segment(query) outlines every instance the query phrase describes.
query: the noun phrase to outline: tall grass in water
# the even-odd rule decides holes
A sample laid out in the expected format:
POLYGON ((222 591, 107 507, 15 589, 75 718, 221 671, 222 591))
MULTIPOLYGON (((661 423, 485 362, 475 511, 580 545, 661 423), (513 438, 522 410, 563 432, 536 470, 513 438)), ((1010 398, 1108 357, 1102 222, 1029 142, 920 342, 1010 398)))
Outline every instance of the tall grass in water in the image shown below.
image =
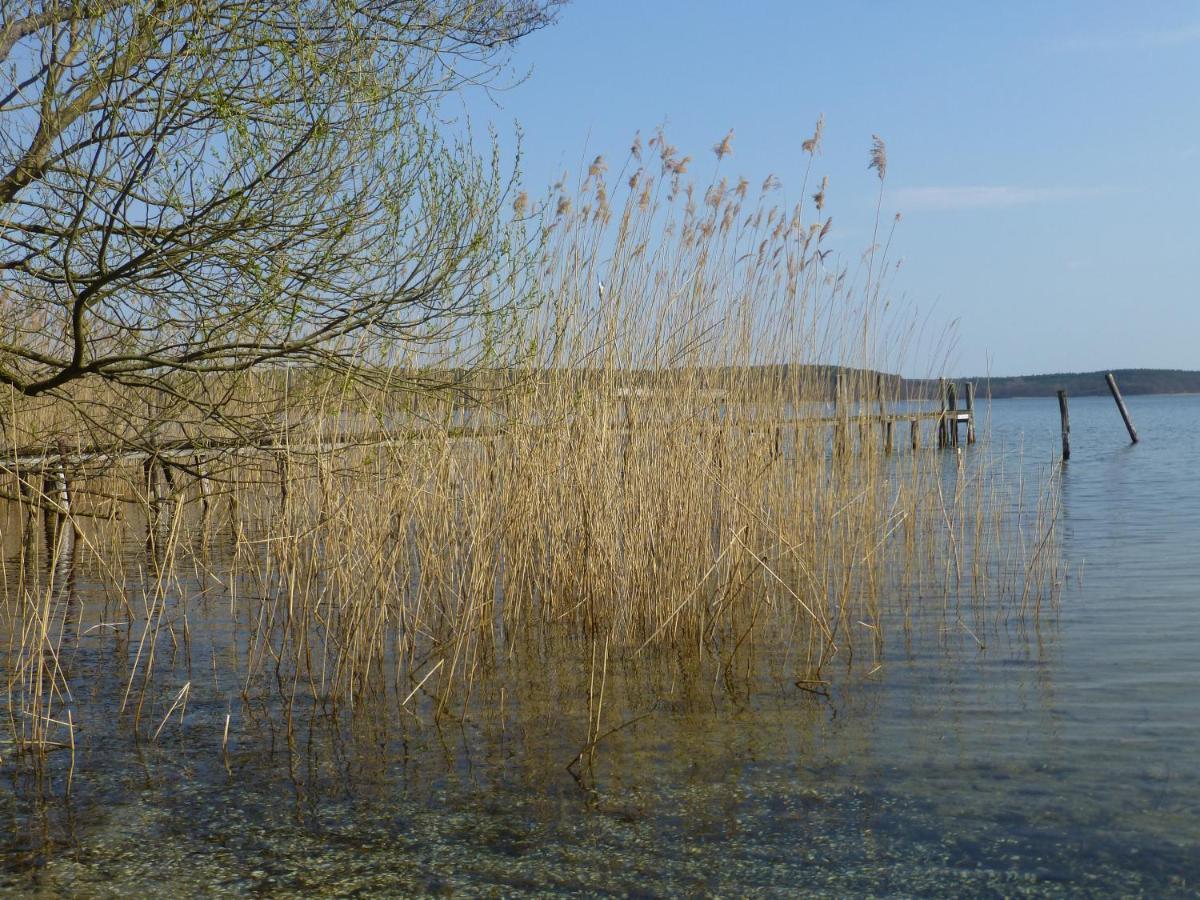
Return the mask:
MULTIPOLYGON (((888 634, 927 621, 982 642, 996 621, 1034 622, 1059 579, 1052 483, 1034 509, 1022 509, 1008 479, 972 448, 965 456, 908 450, 906 430, 887 455, 877 414, 917 398, 899 397, 899 381, 874 372, 899 370, 914 342, 914 330, 886 302, 887 246, 872 246, 855 266, 836 265, 827 245, 826 182, 806 201, 785 209, 775 178, 757 186, 719 174, 729 139, 715 147, 719 172, 706 188, 685 179, 689 163, 660 134, 635 147, 619 175, 598 158, 575 189, 557 186, 534 219, 545 240, 531 287, 538 299, 523 319, 503 323, 506 340, 486 367, 422 396, 304 374, 271 446, 237 452, 170 454, 143 468, 114 464, 78 488, 66 525, 50 543, 50 566, 35 548, 7 556, 8 707, 15 735, 31 747, 66 740, 52 734, 72 709, 69 680, 57 660, 64 634, 56 604, 63 554, 89 558, 111 597, 105 614, 132 649, 121 707, 142 734, 154 737, 188 700, 192 682, 154 687, 163 648, 187 653, 200 585, 247 611, 244 652, 228 663, 247 697, 264 681, 290 699, 305 693, 342 707, 382 693, 418 716, 469 715, 480 695, 504 705, 504 680, 551 655, 576 659, 589 746, 611 728, 604 695, 613 673, 665 666, 667 686, 702 678, 724 683, 761 676, 764 659, 775 676, 802 688, 824 683, 836 665, 880 666, 888 634), (134 558, 129 536, 144 530, 147 553, 134 558), (832 404, 836 372, 842 395, 832 404)), ((4 419, 9 447, 54 430, 70 458, 72 410, 23 407, 14 401, 4 419)), ((60 514, 51 487, 26 477, 21 501, 60 514)), ((238 402, 273 408, 247 378, 238 402)))

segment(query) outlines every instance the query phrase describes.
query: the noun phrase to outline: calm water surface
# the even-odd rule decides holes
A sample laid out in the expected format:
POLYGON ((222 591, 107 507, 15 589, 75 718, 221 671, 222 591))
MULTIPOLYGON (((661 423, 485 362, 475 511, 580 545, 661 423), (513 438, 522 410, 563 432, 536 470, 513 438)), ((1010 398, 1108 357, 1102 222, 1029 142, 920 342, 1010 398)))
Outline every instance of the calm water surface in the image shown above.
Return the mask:
MULTIPOLYGON (((1065 554, 1072 571, 1057 614, 1034 629, 999 631, 981 648, 965 634, 891 642, 879 670, 859 664, 823 698, 770 682, 740 695, 696 684, 607 740, 591 770, 578 779, 565 769, 587 732, 566 675, 558 691, 553 659, 527 689, 486 700, 508 710, 492 720, 431 728, 388 707, 360 709, 344 728, 331 727, 321 709, 300 709, 289 729, 226 686, 198 697, 160 742, 135 744, 126 729, 95 724, 81 737, 72 792, 65 798, 60 761, 40 784, 2 752, 0 889, 50 895, 268 893, 508 896, 522 892, 925 896, 998 895, 1196 895, 1200 884, 1200 396, 1128 398, 1143 443, 1131 448, 1111 399, 1071 400, 1073 455, 1062 479, 1065 554), (242 723, 225 760, 219 751, 226 712, 242 723)), ((1051 464, 1059 444, 1056 400, 996 401, 991 407, 991 437, 1035 472, 1051 464)), ((70 659, 79 702, 113 696, 127 675, 131 648, 81 640, 70 659)), ((213 638, 209 674, 194 646, 187 678, 218 681, 216 655, 238 651, 213 638)), ((200 606, 192 630, 227 628, 220 609, 200 606)), ((637 673, 629 673, 624 708, 638 710, 637 673)))

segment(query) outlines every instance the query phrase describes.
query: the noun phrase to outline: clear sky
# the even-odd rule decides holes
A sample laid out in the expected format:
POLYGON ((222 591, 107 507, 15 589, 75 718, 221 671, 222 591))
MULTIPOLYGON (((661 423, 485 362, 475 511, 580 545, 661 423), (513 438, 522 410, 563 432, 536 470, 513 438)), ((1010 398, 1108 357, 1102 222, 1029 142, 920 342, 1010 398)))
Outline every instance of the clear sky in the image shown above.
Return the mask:
POLYGON ((854 260, 868 246, 878 183, 866 166, 872 133, 887 141, 889 165, 883 212, 903 215, 891 253, 905 259, 892 281, 892 294, 943 321, 959 319, 951 372, 1006 374, 1132 367, 1200 368, 1200 1, 892 2, 857 0, 719 2, 672 0, 577 0, 562 9, 559 24, 518 44, 514 62, 529 78, 487 103, 471 100, 471 114, 510 133, 515 119, 524 128, 524 179, 533 194, 598 153, 621 162, 636 129, 648 134, 663 122, 671 142, 700 161, 731 127, 735 153, 721 171, 757 179, 776 173, 797 200, 804 162, 800 146, 824 113, 825 137, 817 173, 830 175, 828 208, 835 217, 836 248, 854 260))

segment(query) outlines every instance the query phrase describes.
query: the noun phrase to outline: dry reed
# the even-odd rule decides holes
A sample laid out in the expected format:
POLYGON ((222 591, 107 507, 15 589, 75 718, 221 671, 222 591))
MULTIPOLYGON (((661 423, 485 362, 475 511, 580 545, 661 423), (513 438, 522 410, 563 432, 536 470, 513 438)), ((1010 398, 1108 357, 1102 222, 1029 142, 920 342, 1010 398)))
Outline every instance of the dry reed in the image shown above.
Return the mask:
MULTIPOLYGON (((192 384, 186 390, 223 391, 263 424, 251 436, 228 430, 197 442, 185 400, 163 410, 150 398, 90 385, 68 402, 10 400, 3 421, 8 448, 53 447, 77 472, 95 443, 147 449, 144 462, 87 457, 91 475, 76 477, 69 511, 39 469, 10 448, 4 582, 9 718, 16 740, 33 749, 68 743, 64 722, 83 720, 59 659, 66 639, 63 559, 83 564, 108 600, 103 617, 132 647, 121 706, 140 733, 156 740, 197 689, 192 679, 155 686, 162 650, 188 652, 197 608, 214 590, 245 629, 243 652, 229 662, 248 697, 265 678, 286 698, 305 694, 345 707, 385 690, 406 715, 466 715, 474 696, 538 661, 548 645, 566 648, 588 680, 586 750, 620 724, 605 720, 605 687, 614 669, 660 659, 679 679, 756 677, 763 654, 796 686, 823 684, 834 663, 881 665, 889 634, 930 621, 982 643, 997 622, 1035 622, 1060 579, 1053 482, 1027 507, 1028 489, 976 448, 963 457, 931 451, 884 453, 879 414, 909 407, 895 380, 874 373, 901 370, 915 331, 883 299, 888 247, 872 247, 857 268, 831 264, 826 180, 808 208, 777 206, 773 178, 755 196, 744 179, 699 187, 682 179, 688 162, 659 132, 613 178, 625 197, 614 206, 605 160, 595 159, 576 191, 556 190, 534 214, 545 239, 529 284, 502 288, 536 294, 523 319, 506 320, 486 362, 427 391, 410 391, 414 371, 434 380, 423 353, 380 371, 370 386, 313 372, 268 373, 192 384), (40 518, 53 525, 48 544, 28 525, 40 518), (836 373, 844 393, 831 406, 836 373)), ((877 139, 871 165, 884 178, 887 156, 877 139)), ((732 131, 713 149, 719 161, 731 152, 732 131)), ((531 205, 523 193, 514 204, 519 216, 531 205)), ((804 150, 819 150, 821 124, 804 150)))

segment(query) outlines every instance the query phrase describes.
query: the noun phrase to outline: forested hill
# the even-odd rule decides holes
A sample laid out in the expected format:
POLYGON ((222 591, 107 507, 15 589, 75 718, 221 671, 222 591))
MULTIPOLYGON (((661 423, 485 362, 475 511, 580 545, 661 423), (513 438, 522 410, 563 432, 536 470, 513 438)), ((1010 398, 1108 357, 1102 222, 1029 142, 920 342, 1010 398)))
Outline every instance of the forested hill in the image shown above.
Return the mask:
MULTIPOLYGON (((980 396, 990 393, 993 398, 1052 396, 1060 389, 1065 389, 1072 396, 1107 395, 1108 390, 1105 379, 1106 371, 1082 373, 1063 373, 967 379, 975 381, 980 396)), ((1123 395, 1144 394, 1200 393, 1200 371, 1164 369, 1111 369, 1123 395)))

